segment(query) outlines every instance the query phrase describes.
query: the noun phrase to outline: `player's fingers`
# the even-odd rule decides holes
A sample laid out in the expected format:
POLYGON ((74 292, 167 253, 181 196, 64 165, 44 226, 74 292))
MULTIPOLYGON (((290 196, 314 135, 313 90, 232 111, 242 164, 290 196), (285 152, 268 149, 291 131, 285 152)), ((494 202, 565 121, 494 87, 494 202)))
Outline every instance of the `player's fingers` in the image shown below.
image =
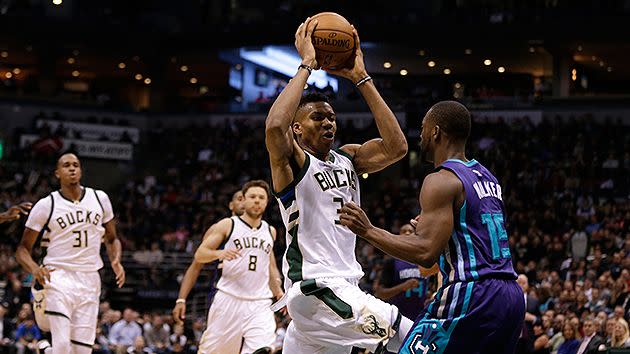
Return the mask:
POLYGON ((354 40, 355 38, 355 44, 356 48, 360 49, 360 41, 358 33, 355 27, 352 25, 354 40))
POLYGON ((310 41, 312 34, 318 23, 318 20, 314 20, 314 21, 309 22, 306 31, 305 35, 310 41))
POLYGON ((348 207, 348 209, 353 210, 360 210, 360 209, 357 204, 356 204, 352 202, 343 203, 345 204, 343 205, 348 207))
POLYGON ((18 207, 22 212, 27 213, 28 213, 29 209, 30 211, 32 207, 32 203, 26 202, 18 205, 18 207))
POLYGON ((415 228, 417 226, 418 222, 416 220, 412 219, 410 221, 411 226, 415 228))
POLYGON ((303 36, 303 32, 304 22, 302 22, 298 27, 296 31, 295 36, 296 40, 301 39, 303 36))
POLYGON ((356 222, 356 218, 347 214, 345 215, 342 214, 339 219, 341 224, 348 227, 354 225, 356 222))
POLYGON ((346 204, 345 204, 341 211, 342 211, 342 214, 350 215, 351 216, 358 217, 359 215, 359 211, 354 207, 350 205, 346 204))

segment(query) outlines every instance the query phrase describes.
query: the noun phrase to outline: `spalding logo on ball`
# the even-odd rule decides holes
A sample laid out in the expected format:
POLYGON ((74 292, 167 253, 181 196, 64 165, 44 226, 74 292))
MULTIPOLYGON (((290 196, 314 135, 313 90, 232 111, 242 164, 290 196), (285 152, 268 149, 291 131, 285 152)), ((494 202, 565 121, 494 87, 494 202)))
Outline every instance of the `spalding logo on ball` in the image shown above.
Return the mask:
POLYGON ((351 24, 342 16, 333 12, 323 12, 311 17, 310 21, 318 20, 318 23, 312 34, 312 42, 316 51, 316 59, 319 65, 323 68, 340 68, 346 66, 351 66, 350 59, 353 55, 355 50, 355 41, 351 24))

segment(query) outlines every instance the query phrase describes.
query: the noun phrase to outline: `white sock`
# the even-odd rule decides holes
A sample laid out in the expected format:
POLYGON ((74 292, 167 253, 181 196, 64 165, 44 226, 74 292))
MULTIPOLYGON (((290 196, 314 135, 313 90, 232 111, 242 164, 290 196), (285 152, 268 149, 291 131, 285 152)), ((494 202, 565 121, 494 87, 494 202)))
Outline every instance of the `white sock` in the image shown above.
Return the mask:
POLYGON ((396 335, 389 340, 386 346, 387 350, 391 352, 398 352, 403 343, 404 340, 407 334, 411 329, 413 325, 413 321, 403 316, 402 316, 396 335))

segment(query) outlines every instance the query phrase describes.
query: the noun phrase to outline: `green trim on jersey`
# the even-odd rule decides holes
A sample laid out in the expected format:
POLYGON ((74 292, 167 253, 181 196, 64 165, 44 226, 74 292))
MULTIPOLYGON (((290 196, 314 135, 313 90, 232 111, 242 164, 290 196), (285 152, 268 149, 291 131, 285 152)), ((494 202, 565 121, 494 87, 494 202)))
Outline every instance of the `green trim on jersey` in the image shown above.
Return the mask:
POLYGON ((349 319, 353 317, 352 307, 337 296, 332 290, 327 287, 321 288, 318 287, 314 279, 304 280, 300 285, 300 288, 303 294, 307 296, 315 296, 323 302, 333 311, 343 319, 349 319))
POLYGON ((309 168, 310 164, 310 157, 308 153, 304 151, 305 155, 305 159, 304 164, 298 173, 291 182, 280 192, 276 193, 272 190, 272 192, 276 198, 278 198, 285 209, 289 208, 296 198, 295 195, 295 189, 298 183, 302 180, 309 168))
MULTIPOLYGON (((292 237, 291 243, 288 247, 286 254, 286 257, 289 267, 287 274, 290 280, 294 282, 302 281, 302 269, 303 257, 301 252, 299 248, 298 239, 298 234, 299 224, 297 224, 291 229, 287 231, 292 237)), ((299 210, 290 215, 292 218, 294 214, 297 214, 293 219, 297 218, 299 215, 299 210)))
POLYGON ((310 164, 310 157, 308 153, 304 151, 305 155, 305 159, 304 164, 298 173, 298 175, 294 177, 293 181, 282 190, 281 191, 276 193, 272 193, 277 197, 281 197, 295 187, 302 179, 305 176, 310 164))
POLYGON ((335 149, 336 152, 346 157, 352 162, 354 157, 352 156, 348 153, 344 151, 340 148, 335 149))

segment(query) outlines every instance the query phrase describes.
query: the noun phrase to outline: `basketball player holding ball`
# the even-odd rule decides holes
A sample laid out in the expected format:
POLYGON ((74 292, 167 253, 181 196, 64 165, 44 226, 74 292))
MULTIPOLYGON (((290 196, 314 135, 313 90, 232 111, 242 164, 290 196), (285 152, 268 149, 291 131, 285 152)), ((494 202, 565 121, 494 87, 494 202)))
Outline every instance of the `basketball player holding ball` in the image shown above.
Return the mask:
POLYGON ((270 158, 273 185, 287 233, 287 248, 283 261, 286 296, 274 306, 278 309, 286 304, 289 314, 293 320, 288 327, 283 347, 284 353, 350 353, 354 345, 378 354, 384 350, 397 351, 412 324, 411 320, 402 316, 397 308, 363 292, 358 286, 359 279, 364 275, 355 255, 356 235, 339 222, 339 209, 348 202, 360 203, 359 174, 379 171, 401 159, 407 152, 406 139, 394 115, 380 95, 366 72, 357 32, 352 27, 354 55, 353 64, 337 69, 326 69, 330 73, 352 80, 366 101, 374 117, 380 136, 362 144, 347 144, 336 150, 332 148, 337 127, 335 111, 324 95, 312 94, 302 97, 303 89, 312 70, 321 66, 317 59, 312 37, 318 23, 317 18, 300 25, 295 35, 295 44, 302 61, 295 75, 273 104, 266 120, 266 145, 270 158))

